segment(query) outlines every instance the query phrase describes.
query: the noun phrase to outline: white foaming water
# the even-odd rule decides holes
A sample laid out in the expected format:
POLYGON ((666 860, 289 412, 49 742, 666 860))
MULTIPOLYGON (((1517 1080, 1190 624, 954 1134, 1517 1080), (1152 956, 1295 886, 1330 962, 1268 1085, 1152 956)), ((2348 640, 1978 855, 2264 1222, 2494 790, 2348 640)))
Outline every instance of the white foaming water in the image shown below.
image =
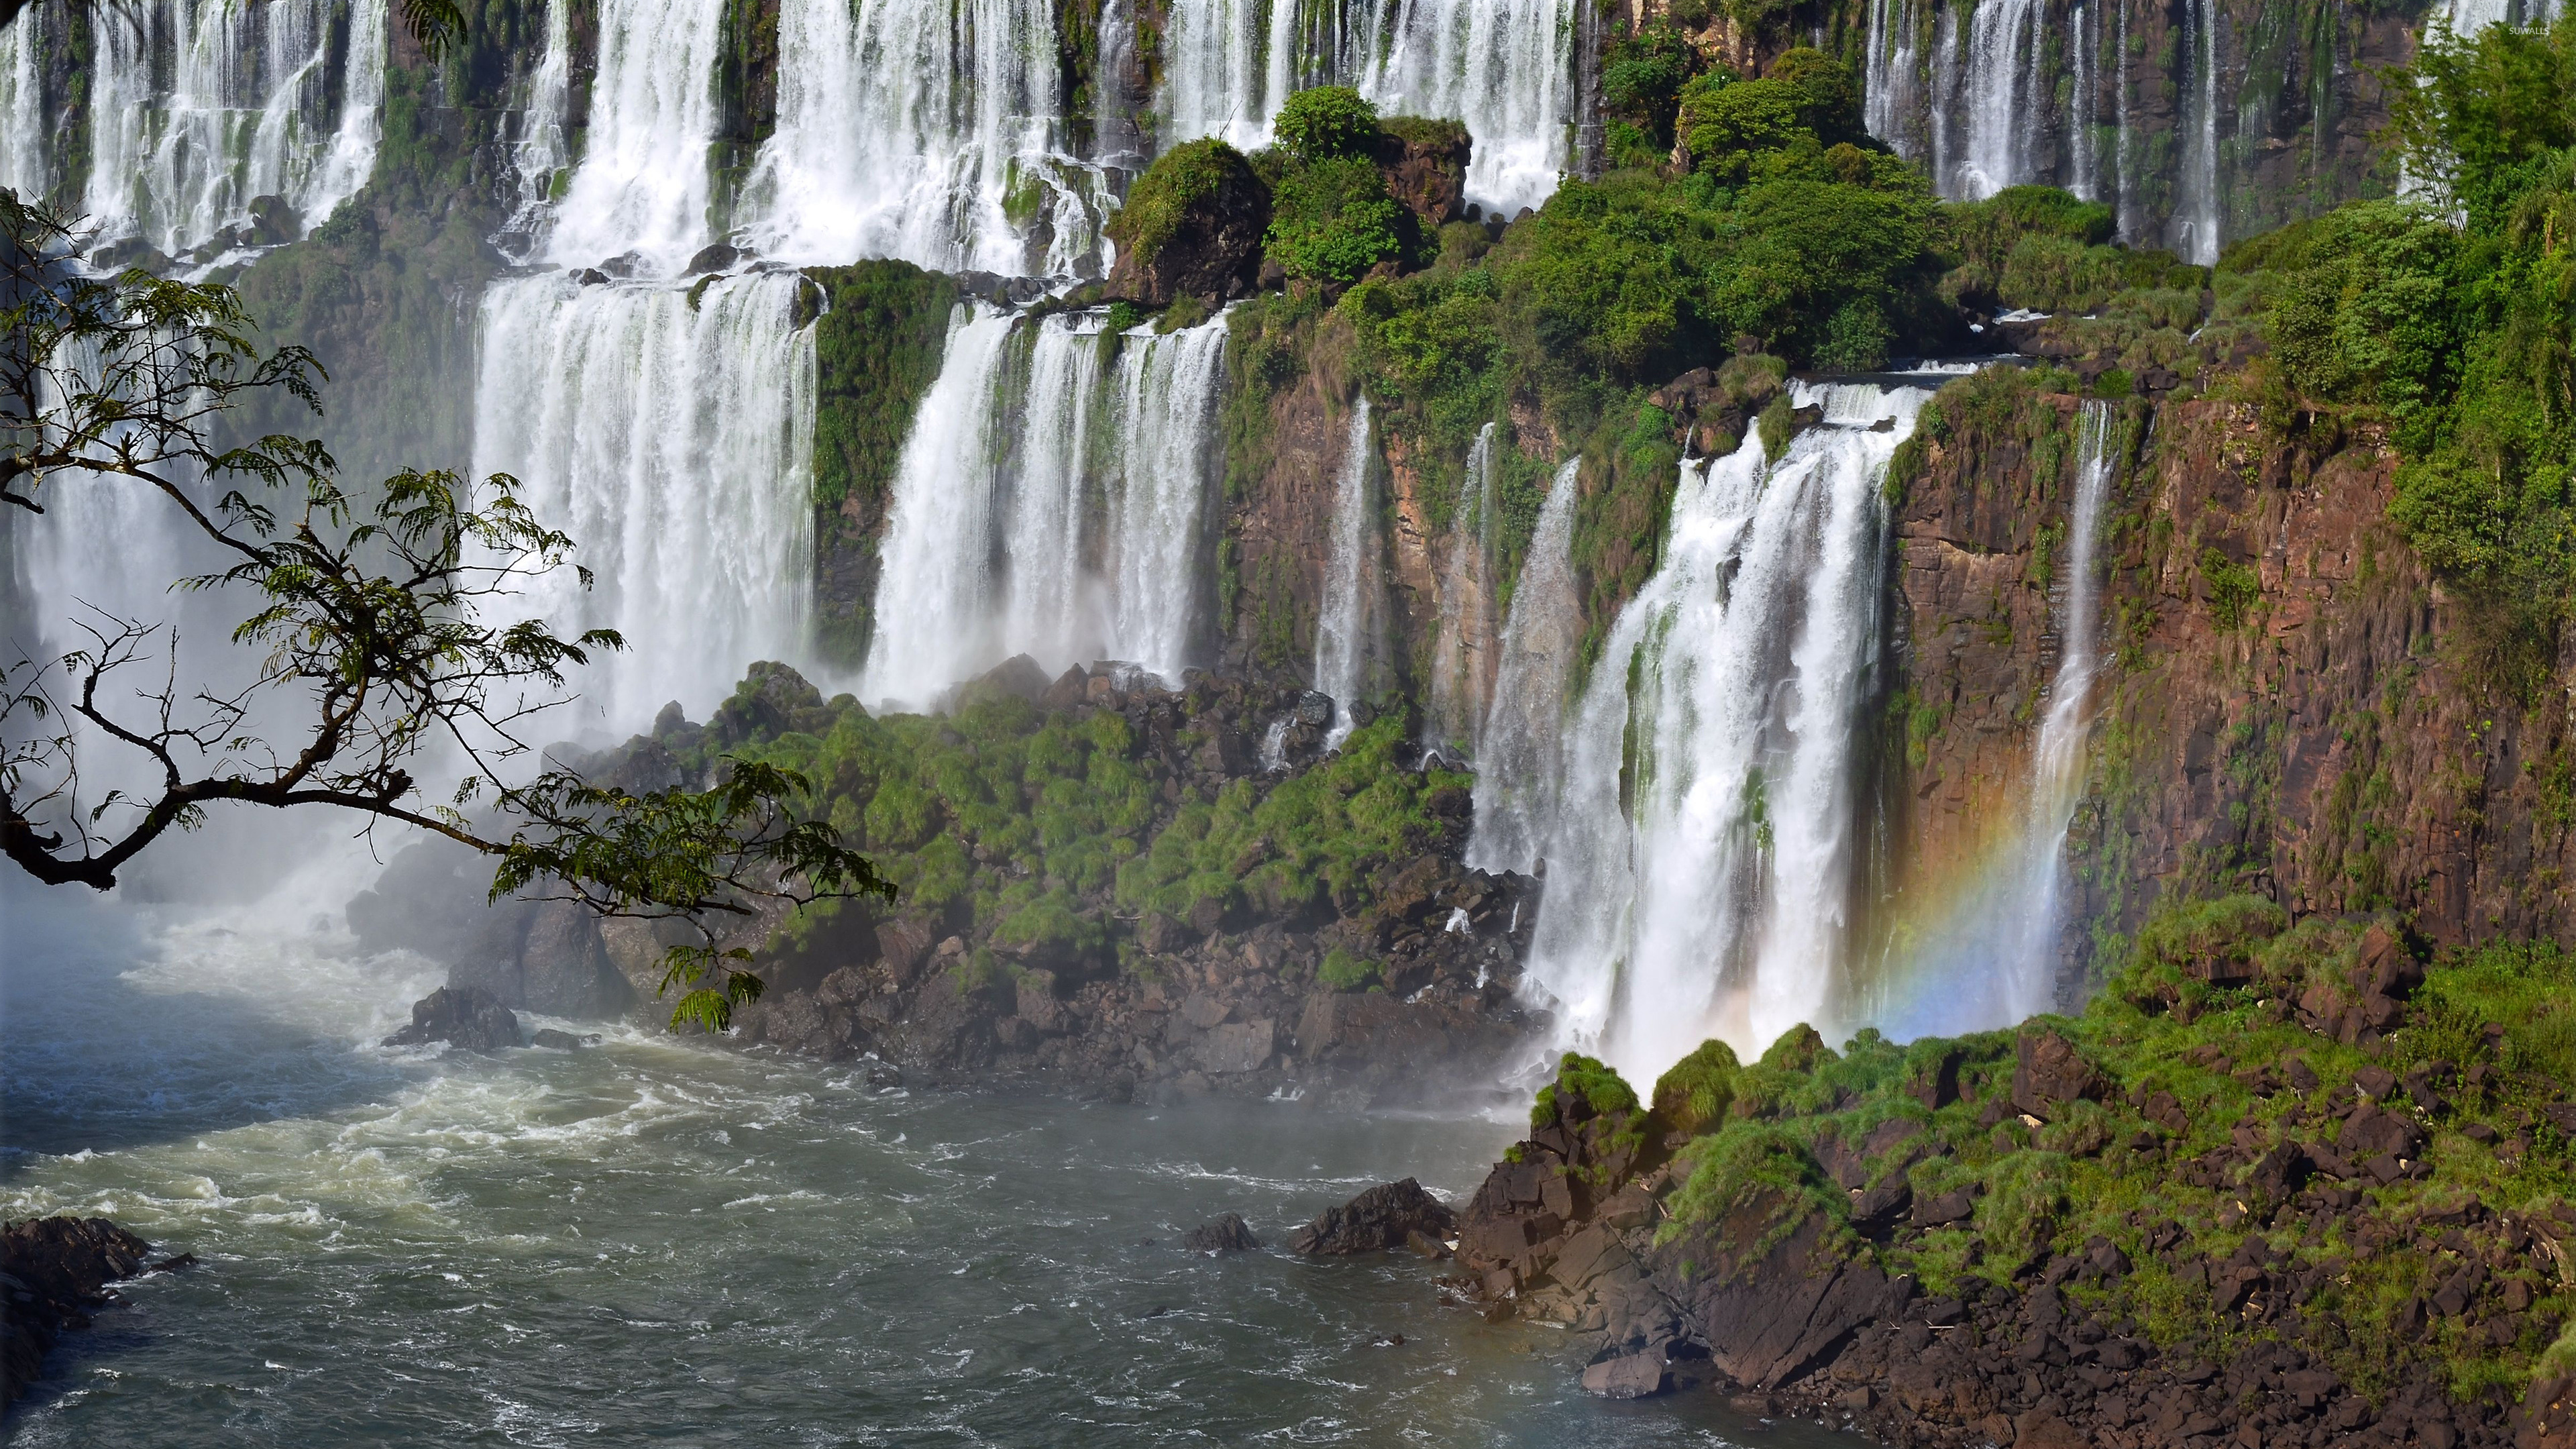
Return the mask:
POLYGON ((1470 198, 1505 211, 1543 204, 1568 165, 1568 131, 1573 118, 1575 6, 1580 0, 1397 0, 1390 32, 1364 35, 1365 54, 1384 57, 1358 85, 1385 112, 1461 119, 1474 139, 1465 190, 1470 198))
POLYGON ((1885 141, 1907 160, 1917 159, 1917 147, 1909 121, 1924 109, 1917 12, 1911 0, 1872 0, 1871 23, 1864 63, 1864 124, 1871 135, 1885 141))
POLYGON ((1373 612, 1370 602, 1376 535, 1369 400, 1363 392, 1355 398, 1343 455, 1336 476, 1329 552, 1315 631, 1314 688, 1335 700, 1335 716, 1324 746, 1335 749, 1356 728, 1352 710, 1365 686, 1373 612))
POLYGON ((661 275, 675 272, 711 237, 708 151, 720 122, 713 70, 720 54, 724 0, 601 0, 597 17, 597 71, 591 87, 583 154, 556 215, 544 255, 558 263, 580 267, 636 250, 661 275))
POLYGON ((1244 151, 1268 145, 1277 113, 1309 68, 1298 54, 1298 0, 1174 0, 1164 36, 1165 80, 1162 102, 1168 143, 1215 136, 1244 151))
POLYGON ((953 324, 940 376, 923 399, 897 470, 862 695, 871 701, 928 707, 945 688, 1023 652, 1051 671, 1099 659, 1127 660, 1175 682, 1200 647, 1206 511, 1215 474, 1210 423, 1222 383, 1224 318, 1158 337, 1142 327, 1115 339, 1104 336, 1099 314, 1057 315, 1023 327, 1009 313, 971 306, 953 324), (1104 347, 1118 349, 1114 370, 1101 366, 1104 347))
POLYGON ((2111 403, 2085 402, 2080 425, 2074 496, 2068 509, 2066 555, 2057 574, 2054 625, 2060 651, 2032 758, 2029 792, 2016 832, 1981 888, 1927 936, 1931 945, 1904 963, 1907 997, 1890 1005, 1885 1025, 1901 1035, 1955 1034, 2001 1027, 2059 1007, 2056 991, 2067 833, 2086 784, 2091 692, 2101 658, 2096 549, 2112 471, 2115 416, 2111 403))
POLYGON ((2180 200, 2167 226, 2173 251, 2197 265, 2215 264, 2223 240, 2218 183, 2217 96, 2217 13, 2210 0, 2185 0, 2186 44, 2196 42, 2198 50, 2190 80, 2194 93, 2194 113, 2187 122, 2180 200))
POLYGON ((2034 177, 2033 134, 2042 114, 2043 83, 2038 71, 2045 40, 2046 10, 2039 0, 1984 0, 1969 15, 1963 34, 1953 15, 1944 16, 1946 46, 1938 66, 1944 89, 1942 110, 1962 110, 1967 129, 1961 145, 1952 148, 1946 126, 1937 126, 1934 168, 1944 194, 1975 201, 2034 177))
POLYGON ((40 198, 51 192, 53 173, 39 62, 44 48, 47 29, 55 22, 49 2, 28 5, 10 24, 0 27, 0 186, 15 190, 23 198, 40 198))
POLYGON ((246 219, 252 199, 278 195, 310 228, 364 183, 374 161, 386 55, 385 0, 271 0, 254 5, 215 0, 151 0, 143 5, 101 5, 92 10, 88 108, 91 153, 83 207, 106 239, 137 236, 175 255, 246 219), (345 70, 333 75, 334 30, 346 30, 345 70))
POLYGON ((1571 539, 1580 457, 1560 466, 1541 511, 1504 628, 1491 705, 1477 739, 1473 832, 1465 856, 1469 866, 1491 870, 1530 871, 1552 827, 1563 770, 1563 729, 1569 684, 1582 635, 1580 601, 1572 564, 1571 539))
POLYGON ((753 659, 803 660, 811 569, 811 466, 815 363, 811 329, 795 327, 798 276, 747 276, 717 280, 698 295, 643 285, 577 285, 563 272, 496 282, 483 298, 474 474, 513 473, 539 520, 572 536, 597 585, 584 594, 564 570, 535 583, 529 599, 561 630, 606 626, 623 631, 629 650, 595 663, 590 678, 606 677, 587 702, 620 732, 649 724, 660 704, 677 698, 698 714, 726 695, 753 659))
POLYGON ((2444 16, 2455 34, 2467 37, 2492 24, 2524 25, 2545 24, 2555 19, 2560 7, 2556 0, 2448 0, 2444 16))
MULTIPOLYGON (((2098 95, 2095 76, 2095 49, 2099 42, 2091 7, 2080 3, 2070 6, 2068 24, 2073 70, 2073 87, 2067 121, 2073 171, 2066 188, 2084 200, 2095 200, 2098 194, 2095 123, 2098 95)), ((2034 80, 2041 80, 2037 55, 2033 59, 2034 80)))
POLYGON ((1431 687, 1431 723, 1451 750, 1471 750, 1492 675, 1490 652, 1495 638, 1493 566, 1500 532, 1496 493, 1498 467, 1493 452, 1497 424, 1489 422, 1480 429, 1469 455, 1443 552, 1440 587, 1440 612, 1431 687))
POLYGON ((1636 1080, 1648 1080, 1711 1035, 1751 1052, 1802 1020, 1832 1033, 1841 988, 1858 831, 1855 744, 1878 637, 1879 562, 1885 542, 1880 482, 1927 393, 1919 389, 1801 385, 1796 401, 1825 407, 1825 423, 1799 435, 1775 465, 1753 438, 1731 455, 1681 469, 1661 567, 1620 614, 1571 723, 1562 799, 1542 845, 1549 872, 1527 980, 1556 1005, 1564 1031, 1636 1080))
POLYGON ((843 262, 862 256, 898 256, 935 269, 1064 274, 1096 249, 1096 217, 1107 196, 1100 176, 1062 153, 1054 12, 1044 0, 789 0, 781 11, 778 121, 746 187, 745 232, 758 250, 800 263, 843 262), (1032 256, 1027 232, 1042 219, 1048 235, 1045 247, 1032 256))
POLYGON ((514 256, 542 255, 553 225, 552 193, 557 175, 572 159, 567 122, 570 90, 572 0, 547 0, 546 37, 537 67, 529 79, 527 104, 519 119, 520 132, 511 154, 518 187, 517 205, 503 232, 514 256))

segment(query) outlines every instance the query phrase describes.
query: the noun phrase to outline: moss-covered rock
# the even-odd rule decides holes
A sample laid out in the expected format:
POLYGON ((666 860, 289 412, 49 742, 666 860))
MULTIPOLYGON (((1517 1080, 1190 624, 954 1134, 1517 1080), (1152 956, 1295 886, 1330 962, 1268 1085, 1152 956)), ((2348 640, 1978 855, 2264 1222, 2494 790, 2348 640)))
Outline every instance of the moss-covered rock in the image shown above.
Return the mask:
POLYGON ((1109 220, 1108 233, 1120 251, 1103 294, 1152 307, 1162 307, 1185 295, 1216 302, 1244 295, 1256 278, 1263 234, 1270 221, 1270 191, 1240 152, 1212 137, 1175 147, 1156 159, 1131 188, 1126 204, 1109 220))

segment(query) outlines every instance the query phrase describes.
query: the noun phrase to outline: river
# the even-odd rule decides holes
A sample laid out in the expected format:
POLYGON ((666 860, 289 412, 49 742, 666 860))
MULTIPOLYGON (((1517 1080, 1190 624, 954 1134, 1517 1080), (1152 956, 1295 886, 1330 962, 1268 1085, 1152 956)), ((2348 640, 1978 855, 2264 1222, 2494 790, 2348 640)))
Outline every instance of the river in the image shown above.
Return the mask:
POLYGON ((275 909, 185 914, 12 892, 0 1043, 0 1214, 105 1214, 202 1266, 128 1285, 130 1302, 57 1348, 46 1380, 9 1416, 10 1441, 27 1445, 388 1444, 1247 1444, 1634 1445, 1823 1444, 1823 1431, 1750 1425, 1703 1393, 1632 1405, 1585 1399, 1567 1336, 1441 1305, 1434 1266, 1405 1255, 1308 1263, 1279 1249, 1293 1225, 1374 1182, 1408 1174, 1461 1201, 1513 1134, 1508 1122, 1470 1115, 1332 1115, 1298 1103, 1111 1107, 1027 1092, 872 1090, 858 1070, 617 1028, 592 1050, 453 1057, 372 1046, 441 975, 409 955, 363 956, 327 918, 283 922, 275 909), (1228 1210, 1242 1213, 1271 1248, 1228 1260, 1183 1251, 1186 1229, 1228 1210))

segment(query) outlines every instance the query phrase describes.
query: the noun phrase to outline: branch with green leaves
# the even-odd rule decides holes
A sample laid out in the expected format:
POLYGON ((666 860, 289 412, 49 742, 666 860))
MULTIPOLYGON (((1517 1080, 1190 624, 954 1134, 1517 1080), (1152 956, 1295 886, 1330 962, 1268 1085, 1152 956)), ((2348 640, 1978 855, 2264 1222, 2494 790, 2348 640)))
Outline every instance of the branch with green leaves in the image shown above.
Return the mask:
POLYGON ((570 703, 568 673, 626 645, 611 629, 560 636, 540 618, 511 617, 529 584, 567 569, 588 590, 572 538, 537 519, 506 474, 471 484, 454 473, 405 471, 371 488, 347 486, 321 442, 281 435, 231 442, 228 414, 279 390, 319 412, 320 366, 299 348, 262 351, 235 294, 220 286, 88 273, 76 229, 0 189, 7 250, 0 276, 0 495, 27 529, 76 527, 72 515, 46 516, 68 490, 147 489, 220 566, 173 582, 173 593, 247 610, 230 632, 232 669, 193 669, 178 647, 178 625, 63 600, 67 617, 24 620, 0 671, 0 852, 39 882, 110 888, 128 863, 172 831, 195 828, 213 805, 325 806, 442 835, 497 861, 492 894, 575 900, 597 914, 690 922, 700 939, 669 954, 663 990, 683 990, 672 1020, 720 1030, 759 987, 745 951, 724 945, 720 924, 753 916, 761 902, 797 906, 836 896, 892 898, 893 888, 827 825, 799 813, 808 783, 770 765, 726 760, 709 787, 633 794, 556 767, 510 785, 533 748, 530 724, 570 703), (463 762, 464 781, 441 801, 425 798, 415 772, 431 757, 463 762))

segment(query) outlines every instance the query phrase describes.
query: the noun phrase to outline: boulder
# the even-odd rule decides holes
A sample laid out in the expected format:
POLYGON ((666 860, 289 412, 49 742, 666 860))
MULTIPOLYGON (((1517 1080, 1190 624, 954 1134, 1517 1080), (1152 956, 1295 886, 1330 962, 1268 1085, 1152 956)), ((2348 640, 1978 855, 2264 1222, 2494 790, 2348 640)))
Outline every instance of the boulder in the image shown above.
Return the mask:
POLYGON ((1009 697, 1040 704, 1047 696, 1051 683, 1043 668, 1028 654, 1019 654, 957 688, 951 708, 959 708, 981 700, 1009 697))
POLYGON ((1413 211, 1425 229, 1434 229, 1463 217, 1464 179, 1473 150, 1467 127, 1455 120, 1408 117, 1384 117, 1372 154, 1391 196, 1413 211))
POLYGON ((1402 1247, 1411 1233, 1418 1231, 1439 1240, 1451 1236, 1456 1226, 1456 1214, 1411 1178, 1373 1187, 1340 1207, 1328 1209, 1291 1237, 1291 1250, 1302 1256, 1346 1256, 1402 1247))
POLYGON ((490 991, 475 987, 442 987, 414 1004, 412 1024, 383 1040, 384 1046, 412 1046, 443 1042, 462 1050, 485 1052, 521 1045, 517 1017, 490 991))
MULTIPOLYGON (((0 1313, 0 1406, 15 1400, 40 1373, 44 1357, 62 1329, 86 1327, 89 1312, 116 1300, 107 1285, 143 1273, 150 1245, 107 1219, 60 1216, 24 1220, 0 1226, 0 1285, 9 1293, 5 1313, 0 1313)), ((189 1266, 194 1260, 185 1256, 157 1265, 156 1269, 189 1266)))
POLYGON ((743 259, 743 252, 728 243, 718 242, 704 247, 694 254, 683 271, 683 276, 694 276, 707 273, 719 273, 731 269, 743 259))
POLYGON ((1185 1237, 1185 1246, 1192 1251, 1210 1253, 1238 1253, 1258 1250, 1262 1245, 1239 1214, 1227 1213, 1216 1219, 1191 1230, 1185 1237))
POLYGON ((1127 204, 1114 215, 1109 228, 1119 254, 1104 286, 1104 295, 1150 307, 1164 307, 1186 295, 1215 303, 1245 294, 1255 285, 1270 208, 1269 190, 1242 155, 1219 141, 1175 147, 1157 159, 1131 188, 1127 204))
POLYGON ((535 1032, 529 1043, 534 1048, 567 1051, 575 1051, 599 1044, 602 1039, 598 1033, 577 1035, 548 1027, 535 1032))
POLYGON ((2101 1098, 2108 1084, 2070 1041, 2055 1031, 2043 1029, 2023 1033, 2017 1040, 2017 1061, 2012 1083, 2011 1102, 2020 1111, 2043 1121, 2053 1120, 2075 1101, 2101 1098))
POLYGON ((1599 1398, 1634 1399, 1648 1397, 1664 1392, 1669 1386, 1669 1375, 1663 1351, 1658 1348, 1604 1360, 1586 1367, 1582 1380, 1585 1392, 1599 1398))

